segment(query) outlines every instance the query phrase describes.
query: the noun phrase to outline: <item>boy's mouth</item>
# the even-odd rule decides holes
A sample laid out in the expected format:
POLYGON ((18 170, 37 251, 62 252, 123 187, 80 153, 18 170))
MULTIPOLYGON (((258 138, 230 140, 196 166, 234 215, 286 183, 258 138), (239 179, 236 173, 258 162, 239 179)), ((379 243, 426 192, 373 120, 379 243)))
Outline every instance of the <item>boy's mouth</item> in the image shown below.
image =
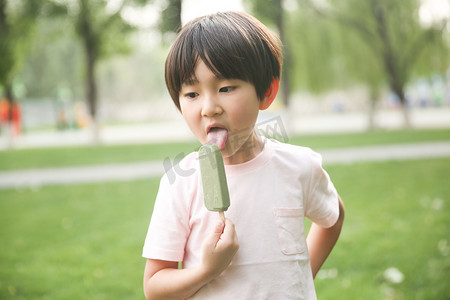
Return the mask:
POLYGON ((218 149, 223 150, 225 147, 226 143, 228 139, 228 130, 225 128, 212 126, 208 128, 207 137, 208 143, 211 144, 215 144, 220 148, 218 149))

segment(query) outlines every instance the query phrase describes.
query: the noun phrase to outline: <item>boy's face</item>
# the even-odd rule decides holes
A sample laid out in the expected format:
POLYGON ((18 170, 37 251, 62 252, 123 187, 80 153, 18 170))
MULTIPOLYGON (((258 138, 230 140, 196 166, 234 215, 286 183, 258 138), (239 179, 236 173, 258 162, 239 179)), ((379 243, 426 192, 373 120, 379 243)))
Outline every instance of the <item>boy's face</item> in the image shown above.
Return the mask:
POLYGON ((214 142, 221 148, 225 164, 241 163, 251 159, 261 151, 261 142, 253 130, 261 104, 257 96, 254 86, 250 83, 241 80, 218 78, 200 59, 195 69, 195 77, 192 84, 183 84, 179 95, 181 112, 186 122, 199 141, 203 144, 207 143, 215 133, 215 127, 223 128, 218 131, 219 140, 214 142))

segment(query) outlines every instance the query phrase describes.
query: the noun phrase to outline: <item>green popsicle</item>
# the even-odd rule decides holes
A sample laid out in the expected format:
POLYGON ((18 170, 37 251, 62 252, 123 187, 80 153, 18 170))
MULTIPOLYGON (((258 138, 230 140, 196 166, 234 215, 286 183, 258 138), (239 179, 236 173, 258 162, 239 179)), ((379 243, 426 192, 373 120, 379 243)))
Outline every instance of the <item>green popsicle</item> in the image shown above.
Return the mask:
POLYGON ((199 150, 199 158, 204 198, 204 202, 207 209, 211 211, 218 211, 224 221, 225 218, 223 212, 227 210, 230 205, 230 201, 224 165, 220 149, 214 144, 204 144, 199 150))

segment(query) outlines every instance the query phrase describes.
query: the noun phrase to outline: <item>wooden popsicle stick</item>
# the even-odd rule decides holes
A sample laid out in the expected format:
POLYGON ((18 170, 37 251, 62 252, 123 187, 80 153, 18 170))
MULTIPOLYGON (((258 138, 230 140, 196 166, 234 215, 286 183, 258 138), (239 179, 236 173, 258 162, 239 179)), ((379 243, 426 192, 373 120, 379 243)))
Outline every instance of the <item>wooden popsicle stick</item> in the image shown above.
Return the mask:
POLYGON ((223 222, 225 223, 225 218, 224 211, 219 211, 219 214, 223 222))

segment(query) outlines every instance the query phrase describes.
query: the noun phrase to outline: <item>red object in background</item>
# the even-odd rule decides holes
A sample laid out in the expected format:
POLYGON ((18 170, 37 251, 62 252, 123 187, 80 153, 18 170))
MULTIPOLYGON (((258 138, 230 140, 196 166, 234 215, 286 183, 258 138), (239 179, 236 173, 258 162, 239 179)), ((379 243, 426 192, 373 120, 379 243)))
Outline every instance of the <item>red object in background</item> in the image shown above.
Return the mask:
POLYGON ((12 106, 12 127, 13 131, 12 131, 14 135, 19 135, 22 133, 21 114, 21 109, 19 104, 15 102, 12 106))
MULTIPOLYGON (((20 105, 16 102, 14 102, 11 107, 11 131, 13 135, 20 135, 22 132, 22 126, 21 122, 22 122, 21 110, 20 105)), ((8 125, 10 118, 9 119, 10 114, 10 104, 8 100, 4 98, 0 100, 0 122, 2 126, 8 125)))
POLYGON ((7 124, 9 120, 9 102, 7 101, 8 100, 4 98, 0 100, 0 122, 3 126, 3 124, 7 124))

